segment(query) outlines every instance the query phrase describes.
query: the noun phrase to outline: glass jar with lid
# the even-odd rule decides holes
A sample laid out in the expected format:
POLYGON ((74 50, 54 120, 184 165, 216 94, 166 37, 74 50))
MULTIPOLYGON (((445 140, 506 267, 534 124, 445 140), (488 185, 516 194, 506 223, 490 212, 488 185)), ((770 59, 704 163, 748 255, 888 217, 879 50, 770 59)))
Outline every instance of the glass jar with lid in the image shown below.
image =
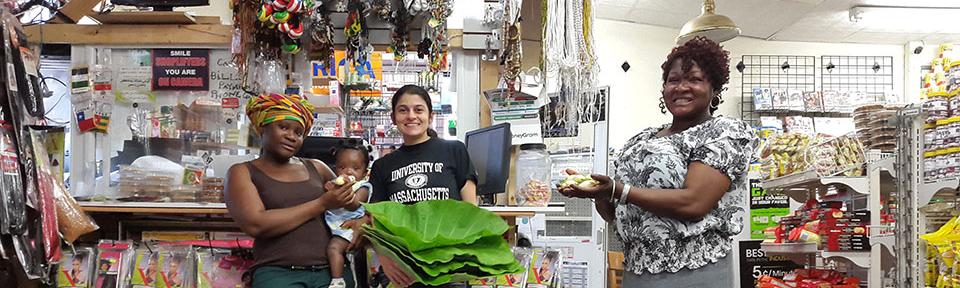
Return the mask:
POLYGON ((551 164, 549 155, 546 150, 546 145, 539 143, 529 143, 520 145, 520 150, 517 157, 516 164, 516 198, 518 206, 539 207, 545 207, 549 203, 551 196, 551 164))

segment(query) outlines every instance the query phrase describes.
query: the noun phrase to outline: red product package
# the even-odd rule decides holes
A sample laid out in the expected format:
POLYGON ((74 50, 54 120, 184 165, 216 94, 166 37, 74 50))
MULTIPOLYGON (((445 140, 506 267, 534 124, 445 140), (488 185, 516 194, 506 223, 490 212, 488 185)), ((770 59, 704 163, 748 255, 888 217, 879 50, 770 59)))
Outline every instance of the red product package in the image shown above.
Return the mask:
POLYGON ((794 272, 788 273, 781 279, 785 282, 797 282, 800 280, 808 278, 806 277, 805 277, 799 273, 796 273, 796 271, 794 272))
MULTIPOLYGON (((49 166, 35 168, 38 194, 39 207, 37 207, 41 214, 42 224, 42 236, 45 249, 45 254, 47 263, 55 263, 59 261, 61 256, 61 249, 56 210, 56 206, 54 200, 54 178, 50 173, 49 166)), ((34 159, 46 159, 48 156, 42 140, 39 134, 43 132, 33 129, 29 129, 30 141, 33 145, 34 159)))
POLYGON ((775 229, 776 240, 775 243, 784 243, 786 239, 783 237, 784 233, 783 229, 784 231, 783 225, 777 225, 775 229))
POLYGON ((833 286, 829 283, 829 282, 821 280, 811 279, 806 279, 804 280, 799 282, 797 286, 797 288, 829 288, 833 286))
POLYGON ((761 283, 768 283, 772 281, 778 279, 774 277, 769 275, 761 275, 756 281, 756 283, 760 284, 761 283))
POLYGON ((850 285, 859 286, 859 285, 861 281, 858 277, 847 277, 843 279, 842 284, 846 285, 850 285))
POLYGON ((795 288, 789 285, 780 279, 767 275, 763 275, 758 279, 756 287, 759 288, 795 288))
POLYGON ((823 201, 825 202, 820 202, 818 206, 819 208, 828 209, 841 209, 843 206, 843 201, 823 201))
POLYGON ((820 279, 826 281, 830 283, 840 283, 844 277, 845 277, 843 273, 833 270, 828 270, 825 274, 821 275, 820 279))

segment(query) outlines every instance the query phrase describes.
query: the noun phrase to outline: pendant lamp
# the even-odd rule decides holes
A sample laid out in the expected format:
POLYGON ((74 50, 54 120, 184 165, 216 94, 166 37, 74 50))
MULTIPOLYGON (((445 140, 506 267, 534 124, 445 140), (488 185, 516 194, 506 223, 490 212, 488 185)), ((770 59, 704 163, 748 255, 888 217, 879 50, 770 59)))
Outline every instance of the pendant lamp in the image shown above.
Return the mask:
POLYGON ((678 45, 682 44, 698 36, 703 36, 718 43, 732 39, 740 35, 740 28, 729 18, 725 16, 715 14, 715 0, 704 0, 702 8, 702 14, 684 24, 676 41, 678 45))

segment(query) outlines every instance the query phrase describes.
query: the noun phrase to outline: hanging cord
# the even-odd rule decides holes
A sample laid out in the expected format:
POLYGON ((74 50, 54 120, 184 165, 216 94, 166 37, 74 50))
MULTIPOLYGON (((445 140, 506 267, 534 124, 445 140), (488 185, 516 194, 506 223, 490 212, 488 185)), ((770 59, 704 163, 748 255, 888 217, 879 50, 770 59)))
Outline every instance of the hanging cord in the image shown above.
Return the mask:
POLYGON ((544 72, 553 78, 548 79, 551 83, 560 88, 563 104, 554 110, 556 121, 544 124, 549 131, 560 126, 566 134, 571 134, 581 120, 596 121, 599 115, 597 101, 599 69, 596 64, 592 28, 593 19, 592 8, 592 0, 545 0, 546 22, 544 30, 544 72))

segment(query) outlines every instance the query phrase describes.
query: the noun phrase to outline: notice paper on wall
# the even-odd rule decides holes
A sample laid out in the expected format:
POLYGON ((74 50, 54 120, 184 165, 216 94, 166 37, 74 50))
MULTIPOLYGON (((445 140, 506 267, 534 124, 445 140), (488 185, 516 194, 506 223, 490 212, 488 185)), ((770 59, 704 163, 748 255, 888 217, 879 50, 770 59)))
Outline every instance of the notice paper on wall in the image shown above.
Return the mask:
POLYGON ((507 107, 495 108, 491 109, 493 118, 492 124, 510 123, 510 128, 512 135, 512 144, 517 145, 531 143, 543 143, 543 137, 539 112, 539 108, 535 105, 514 105, 507 107))
POLYGON ((152 85, 154 91, 207 91, 209 88, 209 49, 154 49, 152 57, 153 63, 153 74, 152 85))
POLYGON ((210 51, 210 65, 209 80, 210 96, 215 99, 238 98, 240 103, 245 103, 250 96, 242 91, 242 79, 233 61, 232 55, 227 50, 215 49, 210 51))
POLYGON ((115 85, 114 89, 118 95, 117 99, 126 103, 144 103, 151 100, 151 80, 152 78, 151 51, 146 49, 115 49, 112 53, 114 66, 116 70, 115 77, 115 85))

